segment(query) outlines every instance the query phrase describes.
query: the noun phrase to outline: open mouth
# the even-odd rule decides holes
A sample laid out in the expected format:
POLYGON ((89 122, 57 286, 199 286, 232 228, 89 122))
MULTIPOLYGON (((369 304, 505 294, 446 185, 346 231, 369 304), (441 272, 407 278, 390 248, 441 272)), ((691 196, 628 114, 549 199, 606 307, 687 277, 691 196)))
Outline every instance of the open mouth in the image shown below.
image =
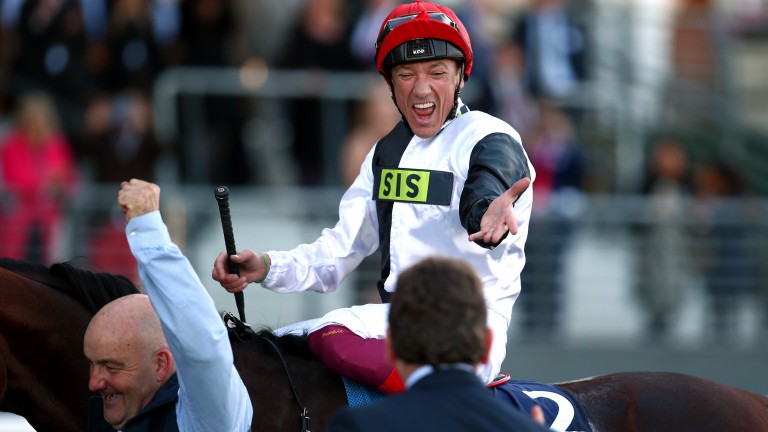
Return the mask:
POLYGON ((436 105, 432 102, 427 102, 423 103, 412 104, 413 110, 417 117, 421 120, 428 120, 434 112, 436 105))
POLYGON ((115 393, 111 393, 109 394, 102 394, 102 397, 105 404, 111 404, 116 402, 120 397, 120 395, 115 393))

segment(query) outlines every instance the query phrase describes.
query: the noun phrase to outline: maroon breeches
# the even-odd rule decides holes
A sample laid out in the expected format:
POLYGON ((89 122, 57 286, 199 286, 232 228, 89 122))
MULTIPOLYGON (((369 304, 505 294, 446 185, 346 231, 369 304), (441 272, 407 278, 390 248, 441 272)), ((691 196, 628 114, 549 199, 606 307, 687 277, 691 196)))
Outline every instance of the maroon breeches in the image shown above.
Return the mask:
POLYGON ((308 335, 309 348, 330 370, 344 376, 387 393, 396 393, 403 391, 403 384, 395 368, 388 360, 384 340, 362 338, 345 327, 340 325, 328 325, 313 332, 308 335))

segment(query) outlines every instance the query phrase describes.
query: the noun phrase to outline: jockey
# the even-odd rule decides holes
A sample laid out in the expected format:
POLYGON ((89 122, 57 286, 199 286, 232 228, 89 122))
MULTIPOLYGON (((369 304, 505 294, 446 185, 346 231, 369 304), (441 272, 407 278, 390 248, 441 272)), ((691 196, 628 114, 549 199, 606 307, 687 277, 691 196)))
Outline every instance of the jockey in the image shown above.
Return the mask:
POLYGON ((462 101, 459 94, 472 72, 473 54, 468 31, 450 8, 422 1, 396 6, 382 23, 376 43, 376 67, 390 87, 393 100, 403 120, 368 153, 358 175, 340 201, 338 224, 324 231, 316 241, 291 250, 260 253, 247 249, 229 257, 240 267, 240 276, 228 272, 226 252, 216 258, 211 276, 230 292, 240 292, 252 281, 279 293, 306 291, 331 292, 367 256, 381 248, 381 279, 377 282, 382 303, 333 310, 322 318, 290 326, 281 331, 308 331, 309 348, 333 371, 389 393, 402 391, 403 384, 385 352, 388 304, 399 273, 426 256, 441 255, 463 259, 474 268, 482 280, 493 342, 488 360, 476 372, 487 383, 498 374, 506 353, 507 330, 511 320, 512 309, 520 291, 520 275, 525 261, 524 252, 533 197, 530 185, 536 174, 523 148, 519 134, 508 123, 482 112, 470 110, 462 101))

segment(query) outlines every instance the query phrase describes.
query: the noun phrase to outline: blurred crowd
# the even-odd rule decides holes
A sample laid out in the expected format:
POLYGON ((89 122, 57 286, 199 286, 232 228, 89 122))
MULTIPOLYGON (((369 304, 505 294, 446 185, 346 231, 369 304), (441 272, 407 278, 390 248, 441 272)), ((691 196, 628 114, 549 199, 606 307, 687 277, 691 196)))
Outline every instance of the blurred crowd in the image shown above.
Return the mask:
MULTIPOLYGON (((289 0, 277 2, 265 0, 5 0, 0 3, 0 147, 0 226, 4 227, 0 255, 43 262, 54 262, 65 205, 87 184, 113 184, 134 177, 154 182, 170 159, 180 181, 185 182, 184 158, 190 137, 181 133, 175 142, 163 142, 155 135, 152 92, 159 75, 173 67, 238 67, 257 58, 274 69, 367 72, 374 76, 366 100, 346 101, 345 138, 338 144, 340 174, 330 185, 323 162, 325 120, 322 101, 312 96, 270 102, 265 106, 282 114, 293 183, 307 187, 349 185, 369 148, 400 119, 382 79, 375 79, 373 60, 375 38, 383 18, 401 1, 289 0)), ((448 2, 469 29, 475 53, 475 68, 463 97, 471 109, 486 111, 507 121, 518 130, 536 170, 535 205, 519 308, 526 335, 546 340, 560 333, 563 304, 562 265, 594 168, 581 126, 586 112, 572 101, 591 77, 592 34, 584 19, 593 2, 582 0, 536 0, 513 2, 469 0, 448 2)), ((737 294, 757 291, 741 272, 756 272, 758 266, 744 249, 750 235, 733 226, 726 230, 713 228, 730 208, 716 204, 718 197, 740 197, 747 193, 734 170, 712 159, 693 167, 686 151, 692 146, 669 137, 650 144, 648 179, 635 190, 650 197, 655 219, 696 217, 695 230, 678 223, 638 227, 639 276, 637 293, 648 316, 648 332, 660 338, 667 332, 691 272, 704 275, 711 304, 712 326, 726 337, 732 326, 729 314, 737 294), (715 236, 702 266, 691 264, 690 237, 715 236), (696 206, 677 209, 676 201, 696 200, 696 206)), ((182 95, 176 102, 179 109, 201 103, 206 126, 203 141, 210 150, 207 184, 256 185, 261 181, 250 162, 245 126, 265 108, 248 97, 182 95)), ((104 210, 88 215, 88 242, 95 268, 107 270, 134 268, 123 237, 121 220, 104 205, 104 210)))
MULTIPOLYGON (((185 127, 174 142, 159 141, 153 123, 153 89, 161 73, 175 67, 239 67, 257 57, 274 69, 375 74, 372 60, 376 35, 382 18, 400 2, 393 0, 350 2, 339 0, 297 0, 282 2, 227 0, 5 0, 0 11, 0 129, 4 165, 20 167, 15 158, 48 175, 29 175, 27 179, 15 179, 15 169, 3 169, 3 215, 21 224, 20 237, 4 247, 6 255, 48 262, 63 205, 84 184, 113 184, 132 177, 153 181, 171 167, 182 183, 188 178, 183 158, 196 157, 190 143, 201 140, 208 149, 204 183, 256 184, 260 182, 250 161, 245 125, 264 107, 245 97, 182 94, 175 100, 183 123, 186 107, 201 107, 204 137, 185 135, 185 127), (172 164, 159 165, 166 155, 172 164)), ((540 141, 550 127, 539 113, 541 103, 551 112, 586 78, 586 35, 563 1, 537 0, 514 10, 491 1, 466 1, 455 8, 472 35, 476 58, 471 91, 465 97, 470 107, 498 115, 514 124, 546 169, 557 170, 560 152, 580 152, 575 136, 540 141)), ((371 85, 369 97, 346 102, 341 143, 337 143, 341 173, 336 180, 328 180, 324 138, 328 126, 322 101, 313 95, 277 101, 268 106, 283 118, 293 184, 304 186, 332 186, 349 182, 370 146, 396 123, 399 117, 382 85, 371 85)), ((105 227, 104 237, 112 238, 113 213, 89 215, 89 227, 105 227)), ((546 188, 560 188, 554 175, 546 188)), ((554 126, 573 136, 572 126, 554 126)), ((579 179, 570 179, 569 186, 578 186, 579 179)))
MULTIPOLYGON (((14 127, 14 114, 28 92, 49 95, 60 127, 87 181, 114 182, 131 175, 153 180, 157 161, 165 151, 177 159, 187 152, 183 133, 176 142, 159 142, 153 131, 153 88, 160 74, 173 67, 239 67, 257 58, 273 69, 367 72, 374 74, 373 59, 375 37, 382 19, 399 1, 290 0, 276 5, 269 1, 217 0, 5 0, 0 10, 1 35, 0 54, 0 125, 3 131, 14 127)), ((536 128, 538 100, 566 100, 586 77, 587 34, 572 12, 587 2, 554 0, 534 0, 529 5, 513 7, 489 0, 472 0, 453 5, 469 28, 477 58, 471 91, 470 106, 509 119, 523 135, 536 128)), ((208 182, 255 183, 242 131, 245 123, 259 112, 247 99, 210 94, 202 96, 205 124, 205 145, 214 149, 208 182)), ((322 101, 310 96, 278 102, 290 129, 290 157, 296 168, 296 184, 312 186, 329 182, 322 174, 323 128, 322 101)), ((355 113, 364 101, 350 102, 348 111, 349 130, 364 119, 355 113)), ((180 106, 192 105, 196 96, 182 95, 176 103, 180 106)), ((185 167, 179 164, 182 182, 185 167)))

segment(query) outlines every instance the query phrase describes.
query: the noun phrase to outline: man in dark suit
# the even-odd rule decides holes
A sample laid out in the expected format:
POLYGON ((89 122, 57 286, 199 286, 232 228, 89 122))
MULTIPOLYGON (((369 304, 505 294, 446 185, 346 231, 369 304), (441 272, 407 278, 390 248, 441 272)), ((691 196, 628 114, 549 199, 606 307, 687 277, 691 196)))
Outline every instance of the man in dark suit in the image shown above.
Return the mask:
POLYGON ((430 257, 417 263, 402 273, 397 281, 397 289, 392 297, 387 334, 387 347, 389 356, 404 381, 407 389, 404 393, 388 396, 370 405, 356 408, 344 407, 334 414, 327 428, 328 432, 351 431, 474 431, 537 432, 546 430, 526 415, 497 400, 475 374, 475 367, 486 360, 491 344, 492 332, 487 326, 485 301, 482 291, 482 284, 475 272, 467 263, 454 258, 430 257))
POLYGON ((581 82, 587 78, 587 55, 586 36, 567 6, 565 0, 534 0, 526 11, 518 17, 510 37, 522 50, 525 56, 524 77, 528 91, 536 100, 549 100, 561 103, 573 96, 581 82))

